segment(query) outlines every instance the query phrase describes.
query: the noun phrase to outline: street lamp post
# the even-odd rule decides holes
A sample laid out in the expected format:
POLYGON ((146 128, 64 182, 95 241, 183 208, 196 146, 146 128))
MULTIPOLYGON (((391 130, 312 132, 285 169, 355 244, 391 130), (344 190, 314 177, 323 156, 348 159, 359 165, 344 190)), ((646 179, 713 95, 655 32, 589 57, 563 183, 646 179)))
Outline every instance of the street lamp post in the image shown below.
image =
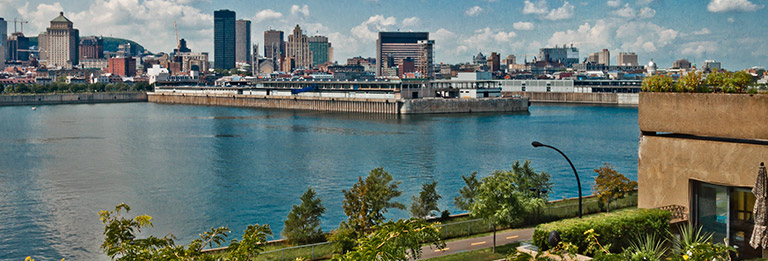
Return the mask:
POLYGON ((532 142, 532 147, 547 147, 553 149, 558 152, 567 160, 571 167, 575 175, 577 183, 578 188, 579 200, 579 218, 582 218, 582 191, 580 181, 580 179, 576 170, 574 166, 570 160, 563 152, 556 148, 555 147, 543 144, 537 141, 532 142))

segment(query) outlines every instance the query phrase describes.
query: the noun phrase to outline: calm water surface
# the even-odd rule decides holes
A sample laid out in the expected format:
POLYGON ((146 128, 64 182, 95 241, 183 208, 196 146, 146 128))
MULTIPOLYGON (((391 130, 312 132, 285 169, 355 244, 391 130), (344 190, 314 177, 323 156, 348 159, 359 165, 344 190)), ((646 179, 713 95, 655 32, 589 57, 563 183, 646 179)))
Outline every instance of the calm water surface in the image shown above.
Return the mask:
MULTIPOLYGON (((100 250, 103 228, 96 213, 124 202, 133 207, 130 215, 147 214, 154 218, 155 227, 145 232, 158 236, 174 233, 184 245, 211 227, 228 225, 233 232, 231 237, 239 237, 248 223, 270 224, 278 239, 286 215, 308 186, 316 189, 327 209, 323 222, 324 230, 335 228, 345 217, 341 208, 342 190, 350 188, 358 177, 377 167, 383 167, 402 183, 403 196, 398 200, 410 206, 410 197, 418 192, 422 183, 435 180, 441 195, 440 208, 457 212, 450 202, 463 184, 461 176, 477 171, 484 176, 496 169, 507 169, 516 160, 531 160, 535 170, 551 172, 555 185, 550 198, 577 196, 574 177, 566 161, 552 149, 530 147, 530 143, 535 140, 561 148, 573 161, 582 177, 584 193, 590 195, 596 168, 607 162, 636 181, 638 138, 637 108, 533 104, 528 114, 479 114, 411 116, 407 117, 174 105, 147 103, 112 104, 40 106, 35 112, 28 106, 0 107, 0 246, 0 259, 20 260, 29 255, 39 260, 61 259, 78 260, 107 259, 100 250)), ((390 218, 407 218, 407 211, 390 211, 390 218)))

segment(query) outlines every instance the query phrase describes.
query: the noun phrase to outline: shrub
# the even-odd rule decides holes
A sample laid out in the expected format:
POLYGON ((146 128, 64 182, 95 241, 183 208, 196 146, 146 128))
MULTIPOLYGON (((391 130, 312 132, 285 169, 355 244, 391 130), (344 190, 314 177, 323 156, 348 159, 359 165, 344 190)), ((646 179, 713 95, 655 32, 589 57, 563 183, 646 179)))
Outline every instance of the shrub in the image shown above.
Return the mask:
POLYGON ((552 231, 557 231, 560 235, 561 240, 577 246, 580 253, 585 253, 589 246, 585 236, 585 232, 591 229, 597 234, 600 242, 610 243, 609 252, 617 253, 630 246, 633 238, 627 235, 654 234, 661 237, 665 236, 669 227, 669 221, 671 217, 671 213, 665 210, 651 209, 638 209, 636 210, 605 214, 578 219, 578 218, 563 220, 539 225, 535 229, 533 237, 534 244, 543 250, 548 250, 547 240, 548 234, 552 231))

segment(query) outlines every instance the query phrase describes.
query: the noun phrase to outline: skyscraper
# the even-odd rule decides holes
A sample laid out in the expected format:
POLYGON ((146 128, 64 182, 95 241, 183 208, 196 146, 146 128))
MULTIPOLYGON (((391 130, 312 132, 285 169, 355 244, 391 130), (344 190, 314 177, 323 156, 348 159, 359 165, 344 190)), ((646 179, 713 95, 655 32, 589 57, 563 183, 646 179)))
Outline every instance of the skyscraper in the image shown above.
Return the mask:
POLYGON ((617 64, 620 66, 638 66, 638 57, 636 53, 632 52, 624 53, 625 52, 620 52, 617 57, 617 64))
POLYGON ((4 19, 0 17, 0 64, 0 69, 4 68, 5 60, 6 62, 6 57, 8 57, 11 55, 6 55, 6 53, 9 53, 7 42, 8 37, 7 34, 7 23, 4 19))
POLYGON ((236 21, 236 34, 235 61, 243 63, 251 63, 251 21, 242 19, 236 21))
POLYGON ((610 53, 608 49, 603 49, 601 50, 603 51, 599 52, 598 59, 598 64, 606 65, 610 65, 610 53))
POLYGON ((264 57, 270 59, 279 60, 281 56, 285 54, 284 35, 283 31, 272 30, 264 31, 264 57))
MULTIPOLYGON (((293 59, 294 64, 289 69, 300 68, 312 68, 312 58, 311 54, 309 50, 309 41, 307 36, 303 34, 301 29, 298 24, 294 29, 292 34, 288 36, 288 40, 286 44, 286 59, 293 59)), ((284 65, 284 70, 288 71, 286 67, 284 65)))
POLYGON ((429 78, 433 78, 434 71, 433 66, 434 54, 434 40, 420 40, 417 42, 419 47, 419 52, 416 61, 416 71, 421 73, 422 77, 429 78))
POLYGON ((235 51, 236 47, 235 40, 236 30, 235 21, 236 15, 234 11, 224 9, 220 10, 214 11, 214 68, 221 69, 230 69, 235 67, 235 51))
POLYGON ((329 61, 329 50, 330 44, 327 37, 323 36, 313 36, 309 38, 309 49, 312 54, 312 66, 314 67, 318 65, 318 64, 322 64, 329 61))
POLYGON ((45 52, 47 60, 47 66, 52 67, 62 67, 69 68, 79 63, 79 31, 73 28, 73 23, 60 12, 59 16, 51 20, 49 29, 48 27, 45 34, 41 36, 46 38, 40 42, 45 44, 40 46, 40 53, 45 52))
POLYGON ((25 37, 21 32, 16 32, 11 35, 8 39, 6 49, 7 50, 5 58, 6 60, 21 61, 28 61, 29 56, 29 52, 25 51, 29 49, 29 38, 25 37))
MULTIPOLYGON (((403 59, 408 58, 418 58, 419 54, 419 46, 418 41, 423 40, 429 40, 429 32, 379 32, 376 48, 377 54, 376 76, 384 76, 384 69, 390 66, 388 61, 394 61, 392 67, 398 67, 403 59)), ((420 64, 420 61, 416 61, 416 64, 420 64)))

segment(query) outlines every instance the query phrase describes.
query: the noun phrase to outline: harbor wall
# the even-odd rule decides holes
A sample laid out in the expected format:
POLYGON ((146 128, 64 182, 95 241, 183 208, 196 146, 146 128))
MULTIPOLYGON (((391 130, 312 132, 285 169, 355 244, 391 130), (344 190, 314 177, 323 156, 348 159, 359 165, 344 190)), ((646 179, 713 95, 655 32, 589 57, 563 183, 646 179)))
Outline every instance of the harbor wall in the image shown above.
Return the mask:
POLYGON ((119 93, 85 93, 63 94, 46 94, 24 95, 0 95, 0 106, 17 105, 43 105, 66 104, 108 103, 127 102, 147 102, 147 94, 142 92, 121 92, 119 93))
POLYGON ((148 93, 148 101, 159 103, 247 107, 281 109, 311 110, 335 112, 374 113, 387 114, 415 114, 438 113, 500 112, 528 111, 528 99, 520 98, 454 99, 373 99, 285 96, 204 94, 154 93, 148 93))
POLYGON ((639 93, 586 93, 564 92, 502 92, 502 97, 512 97, 516 95, 529 98, 531 102, 567 103, 600 104, 631 105, 639 105, 639 93))

